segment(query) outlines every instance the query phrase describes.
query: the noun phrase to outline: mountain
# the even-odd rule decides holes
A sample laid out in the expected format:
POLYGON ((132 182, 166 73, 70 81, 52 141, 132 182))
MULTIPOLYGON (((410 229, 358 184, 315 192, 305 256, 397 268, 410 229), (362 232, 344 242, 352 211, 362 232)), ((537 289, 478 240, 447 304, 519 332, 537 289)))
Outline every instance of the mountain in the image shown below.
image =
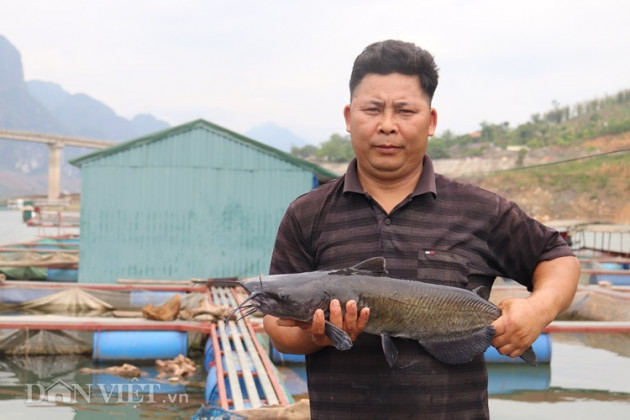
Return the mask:
POLYGON ((26 83, 19 51, 0 34, 0 128, 22 130, 29 129, 42 132, 58 132, 63 130, 62 126, 53 116, 49 114, 45 107, 30 94, 26 83))
MULTIPOLYGON (((168 128, 169 124, 148 114, 140 114, 129 120, 117 115, 110 107, 85 93, 71 94, 64 90, 62 86, 52 82, 35 80, 25 81, 20 52, 4 37, 0 34, 0 128, 117 141, 125 141, 168 128)), ((4 140, 0 140, 0 200, 19 194, 45 194, 47 190, 48 152, 46 145, 34 143, 4 140)), ((65 147, 63 151, 64 164, 61 169, 61 189, 66 192, 78 192, 80 188, 80 171, 66 162, 70 159, 93 151, 94 149, 65 147)))
POLYGON ((283 151, 289 153, 292 146, 301 147, 306 146, 307 142, 293 133, 289 130, 276 125, 272 122, 269 122, 255 127, 247 131, 245 135, 253 139, 266 144, 283 151))
POLYGON ((36 99, 74 136, 117 141, 124 141, 149 133, 162 130, 169 127, 168 123, 159 120, 148 114, 138 115, 131 121, 117 115, 112 109, 101 102, 85 94, 80 93, 72 95, 65 91, 57 84, 51 82, 37 81, 28 81, 27 85, 30 94, 36 99))

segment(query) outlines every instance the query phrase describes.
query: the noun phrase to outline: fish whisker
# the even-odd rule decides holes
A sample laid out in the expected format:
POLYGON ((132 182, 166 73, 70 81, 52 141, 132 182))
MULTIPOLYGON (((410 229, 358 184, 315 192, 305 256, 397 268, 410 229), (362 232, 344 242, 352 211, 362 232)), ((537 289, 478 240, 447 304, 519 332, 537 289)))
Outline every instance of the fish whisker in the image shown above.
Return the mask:
POLYGON ((240 310, 245 309, 249 311, 251 307, 255 307, 250 301, 258 295, 258 293, 253 293, 247 298, 227 316, 224 320, 224 321, 228 321, 240 310))
POLYGON ((254 306, 255 305, 251 305, 246 308, 241 308, 243 309, 247 309, 244 314, 242 310, 241 312, 242 316, 236 320, 239 321, 258 311, 258 307, 254 306))

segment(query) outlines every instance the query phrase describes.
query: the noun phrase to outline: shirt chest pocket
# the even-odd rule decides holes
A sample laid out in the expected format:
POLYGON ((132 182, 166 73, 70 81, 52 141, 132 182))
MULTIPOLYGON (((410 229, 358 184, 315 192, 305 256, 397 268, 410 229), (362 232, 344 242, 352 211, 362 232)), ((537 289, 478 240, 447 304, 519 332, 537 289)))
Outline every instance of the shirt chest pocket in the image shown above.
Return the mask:
POLYGON ((423 249, 418 251, 418 256, 417 279, 424 282, 447 285, 457 287, 465 287, 468 282, 469 267, 467 259, 461 255, 450 251, 435 249, 423 249))

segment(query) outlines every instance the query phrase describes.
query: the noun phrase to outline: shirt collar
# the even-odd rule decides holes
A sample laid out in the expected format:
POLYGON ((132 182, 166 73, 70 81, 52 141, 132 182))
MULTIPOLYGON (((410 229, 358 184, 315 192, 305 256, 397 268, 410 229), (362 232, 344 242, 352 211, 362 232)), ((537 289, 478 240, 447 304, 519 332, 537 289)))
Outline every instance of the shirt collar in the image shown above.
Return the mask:
MULTIPOLYGON (((429 193, 431 193, 435 199, 437 197, 437 193, 434 168, 432 161, 428 155, 425 155, 423 159, 423 168, 421 176, 411 196, 413 197, 429 193)), ((352 192, 362 194, 366 194, 359 181, 357 171, 357 162, 355 157, 349 164, 345 176, 344 188, 343 193, 352 192)))

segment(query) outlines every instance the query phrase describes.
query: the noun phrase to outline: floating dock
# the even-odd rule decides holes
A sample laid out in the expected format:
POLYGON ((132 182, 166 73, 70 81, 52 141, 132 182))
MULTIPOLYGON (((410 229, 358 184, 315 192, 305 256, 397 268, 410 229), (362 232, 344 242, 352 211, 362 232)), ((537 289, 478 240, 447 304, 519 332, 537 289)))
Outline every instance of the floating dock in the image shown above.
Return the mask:
MULTIPOLYGON (((206 398, 209 404, 219 406, 227 410, 239 410, 260 407, 264 405, 290 405, 294 400, 285 388, 274 365, 269 358, 267 351, 258 339, 256 328, 248 319, 212 322, 204 321, 157 321, 140 318, 121 318, 101 316, 89 317, 85 316, 39 315, 20 314, 16 315, 0 315, 0 329, 28 331, 92 331, 94 335, 92 353, 94 358, 100 360, 124 360, 169 358, 187 350, 187 333, 201 333, 207 335, 204 367, 207 371, 206 398)), ((0 285, 0 294, 11 288, 19 287, 48 292, 64 289, 76 289, 108 291, 153 292, 169 295, 173 293, 202 293, 211 303, 235 307, 242 296, 236 293, 233 287, 179 286, 163 284, 153 285, 115 284, 77 284, 42 282, 9 282, 0 285)))

